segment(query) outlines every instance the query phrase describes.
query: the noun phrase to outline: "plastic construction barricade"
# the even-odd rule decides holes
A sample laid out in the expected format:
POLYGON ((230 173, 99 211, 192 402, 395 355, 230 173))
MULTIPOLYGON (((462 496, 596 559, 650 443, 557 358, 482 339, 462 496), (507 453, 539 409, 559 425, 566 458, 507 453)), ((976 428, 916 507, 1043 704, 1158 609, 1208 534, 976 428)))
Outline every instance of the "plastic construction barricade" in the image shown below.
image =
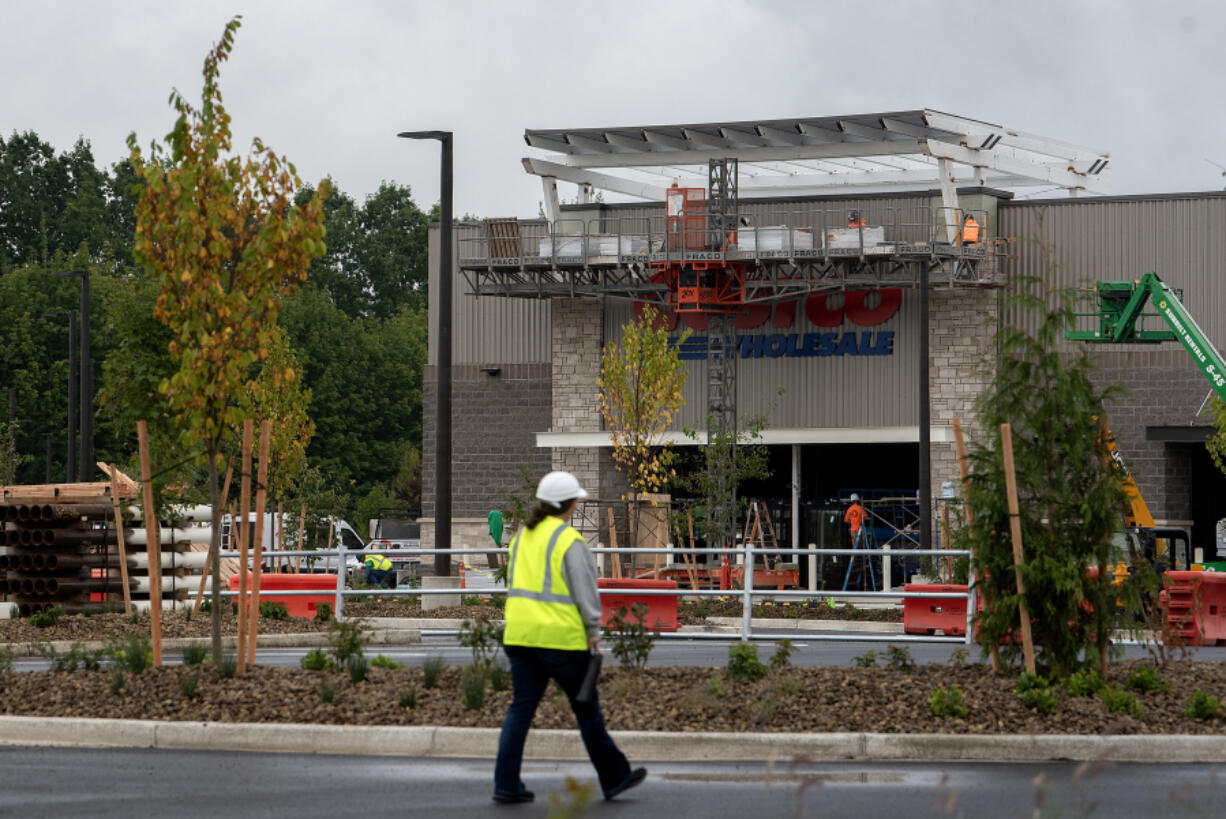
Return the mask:
POLYGON ((1168 571, 1163 576, 1164 589, 1159 596, 1170 637, 1185 645, 1226 645, 1226 574, 1195 571, 1168 571))
POLYGON ((967 614, 967 586, 955 584, 911 584, 904 585, 904 592, 945 593, 960 595, 956 597, 940 598, 930 597, 920 598, 904 597, 903 624, 905 633, 934 635, 938 629, 948 636, 961 636, 966 634, 967 614))
POLYGON ((601 595, 602 609, 602 626, 607 626, 610 619, 624 607, 627 613, 625 619, 631 623, 637 622, 631 613, 631 607, 638 602, 648 606, 642 624, 653 631, 676 631, 678 626, 677 615, 678 595, 635 595, 634 590, 678 589, 677 581, 645 579, 617 579, 599 578, 598 583, 599 589, 610 589, 625 590, 618 593, 601 595))
MULTIPOLYGON (((336 573, 323 574, 261 573, 260 600, 282 603, 285 607, 289 616, 313 619, 316 615, 317 605, 321 603, 334 604, 337 581, 336 573), (274 592, 292 590, 296 591, 320 589, 319 595, 309 595, 279 596, 274 592)), ((229 578, 230 591, 238 591, 240 576, 236 573, 229 578)), ((248 590, 251 589, 252 575, 248 573, 248 590)))

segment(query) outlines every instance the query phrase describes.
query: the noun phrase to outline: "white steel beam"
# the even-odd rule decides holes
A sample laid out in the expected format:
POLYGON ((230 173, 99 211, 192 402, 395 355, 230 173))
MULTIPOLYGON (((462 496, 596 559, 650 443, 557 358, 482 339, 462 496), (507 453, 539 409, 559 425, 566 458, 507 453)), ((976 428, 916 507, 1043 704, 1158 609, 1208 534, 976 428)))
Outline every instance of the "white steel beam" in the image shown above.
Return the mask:
POLYGON ((1036 163, 1005 156, 995 151, 976 151, 942 142, 927 140, 928 154, 941 159, 946 159, 972 166, 981 166, 1042 181, 1068 189, 1083 188, 1094 193, 1106 193, 1106 186, 1096 177, 1091 177, 1048 164, 1036 163))
POLYGON ((955 180, 951 161, 947 159, 940 159, 938 163, 938 170, 943 203, 943 214, 946 227, 947 241, 951 244, 956 242, 959 217, 959 206, 955 180))
POLYGON ((885 140, 889 135, 887 131, 883 128, 866 126, 862 124, 851 121, 841 121, 838 123, 841 130, 852 136, 858 137, 872 141, 885 140))
POLYGON ((543 187, 543 208, 547 219, 550 225, 556 224, 560 217, 560 204, 557 189, 557 179, 551 176, 542 176, 541 179, 543 187))
POLYGON ((540 137, 526 132, 525 138, 528 145, 536 148, 563 153, 574 153, 578 150, 561 139, 545 138, 540 137))
POLYGON ((607 154, 612 152, 612 146, 605 142, 574 134, 568 134, 567 139, 569 144, 578 149, 595 153, 607 154))
MULTIPOLYGON (((633 181, 583 168, 569 167, 534 158, 525 158, 523 162, 525 169, 528 173, 540 176, 546 180, 550 178, 560 179, 580 185, 589 184, 596 188, 654 201, 664 201, 666 187, 633 181)), ((547 215, 551 221, 556 221, 557 216, 550 216, 547 208, 547 215)), ((556 182, 553 187, 553 195, 556 202, 556 182)), ((547 184, 546 194, 547 200, 549 195, 547 184)))
POLYGON ((633 151, 649 152, 656 149, 650 143, 643 139, 628 137, 622 134, 610 132, 605 132, 604 135, 606 140, 612 145, 633 151))
POLYGON ((687 140, 697 145, 713 148, 730 149, 734 147, 730 141, 721 135, 712 134, 707 132, 688 129, 682 129, 682 132, 687 140))
POLYGON ((792 132, 782 130, 766 126, 759 125, 756 130, 761 137, 768 140, 794 146, 803 144, 803 137, 798 131, 792 132))
MULTIPOLYGON (((644 130, 643 135, 646 141, 654 145, 660 146, 672 149, 679 152, 685 152, 692 149, 692 144, 686 140, 681 139, 657 132, 648 130, 644 130)), ((684 163, 673 163, 676 164, 686 164, 684 163)))
MULTIPOLYGON (((738 149, 736 156, 743 163, 816 159, 869 157, 928 152, 923 141, 899 140, 876 142, 850 142, 738 149)), ((674 150, 644 154, 568 155, 557 158, 562 163, 572 167, 605 168, 660 165, 666 163, 670 165, 707 165, 710 159, 720 159, 726 156, 726 151, 710 150, 674 150)), ((662 139, 688 146, 688 142, 656 134, 656 139, 662 139)))
POLYGON ((840 131, 806 123, 797 123, 801 133, 808 137, 824 140, 828 142, 843 142, 847 141, 846 135, 840 131))
POLYGON ((966 119, 934 111, 925 111, 924 116, 927 123, 932 127, 964 134, 982 134, 994 132, 1000 134, 1005 144, 1029 151, 1068 160, 1096 157, 1109 158, 1109 154, 1091 147, 1081 146, 1055 139, 1035 135, 1005 127, 966 119))

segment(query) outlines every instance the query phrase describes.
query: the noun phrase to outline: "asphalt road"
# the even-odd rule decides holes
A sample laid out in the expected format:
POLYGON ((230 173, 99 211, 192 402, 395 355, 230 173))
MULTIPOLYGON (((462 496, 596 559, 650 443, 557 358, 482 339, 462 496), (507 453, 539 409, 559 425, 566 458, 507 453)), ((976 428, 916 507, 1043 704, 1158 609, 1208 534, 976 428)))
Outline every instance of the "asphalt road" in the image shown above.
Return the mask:
MULTIPOLYGON (((879 664, 883 664, 890 643, 874 642, 835 642, 807 639, 799 635, 792 640, 796 649, 791 664, 801 667, 849 666, 871 649, 877 654, 879 664)), ((727 665, 729 641, 660 639, 649 657, 649 665, 658 667, 677 666, 721 667, 727 665)), ((459 646, 454 637, 426 637, 423 643, 406 646, 368 646, 367 655, 383 654, 410 667, 420 667, 428 657, 441 656, 448 666, 468 664, 472 661, 471 650, 459 646)), ((917 664, 948 663, 957 649, 966 647, 960 644, 898 643, 905 646, 917 664)), ((281 667, 296 667, 307 649, 270 648, 257 650, 257 664, 281 667)), ((1201 647, 1192 657, 1198 661, 1226 662, 1226 647, 1201 647)), ((41 658, 24 658, 15 661, 14 668, 19 671, 41 670, 49 667, 49 661, 41 658)), ((1143 658, 1149 655, 1142 646, 1124 646, 1125 658, 1143 658)), ((765 661, 774 649, 770 643, 759 644, 759 654, 765 661)), ((169 663, 180 663, 181 655, 166 653, 164 660, 169 663)), ((970 646, 969 660, 979 660, 979 647, 970 646)), ((605 643, 606 663, 617 662, 609 653, 605 643)))
MULTIPOLYGON (((595 790, 594 773, 586 763, 531 762, 524 766, 524 779, 537 795, 535 803, 504 807, 490 802, 492 761, 216 752, 0 747, 0 815, 36 819, 174 816, 178 819, 221 816, 314 818, 361 817, 545 817, 552 797, 564 800, 568 777, 595 790)), ((1226 815, 1226 788, 1222 788, 1220 765, 949 764, 833 763, 715 763, 650 763, 647 782, 613 802, 595 801, 583 816, 677 819, 681 817, 889 817, 1086 817, 1205 817, 1226 815)))

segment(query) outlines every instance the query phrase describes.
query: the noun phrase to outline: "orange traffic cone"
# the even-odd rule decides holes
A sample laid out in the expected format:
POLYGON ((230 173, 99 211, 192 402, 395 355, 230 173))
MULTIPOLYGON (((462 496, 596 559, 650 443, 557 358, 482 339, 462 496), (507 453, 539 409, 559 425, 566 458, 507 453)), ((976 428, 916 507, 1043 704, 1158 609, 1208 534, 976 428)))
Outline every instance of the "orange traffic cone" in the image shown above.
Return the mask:
POLYGON ((459 566, 459 575, 460 583, 459 585, 460 589, 466 589, 466 572, 464 563, 460 561, 459 566))

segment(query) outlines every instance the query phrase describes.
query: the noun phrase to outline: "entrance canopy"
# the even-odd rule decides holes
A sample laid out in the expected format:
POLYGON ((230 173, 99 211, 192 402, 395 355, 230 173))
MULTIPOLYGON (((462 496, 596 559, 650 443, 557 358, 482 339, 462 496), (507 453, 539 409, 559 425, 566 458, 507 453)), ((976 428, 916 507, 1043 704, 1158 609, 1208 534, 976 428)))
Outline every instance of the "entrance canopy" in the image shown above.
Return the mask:
POLYGON ((1110 161, 1107 153, 991 123, 926 109, 899 112, 829 117, 673 125, 525 131, 527 145, 549 153, 547 158, 524 158, 526 172, 543 178, 546 214, 552 223, 559 215, 557 180, 579 185, 579 202, 588 202, 596 189, 659 202, 674 179, 683 187, 706 187, 707 164, 710 159, 737 158, 740 198, 850 195, 941 189, 946 208, 957 208, 956 188, 971 185, 1004 189, 1035 187, 1066 189, 1072 195, 1109 192, 1099 177, 1110 161))

